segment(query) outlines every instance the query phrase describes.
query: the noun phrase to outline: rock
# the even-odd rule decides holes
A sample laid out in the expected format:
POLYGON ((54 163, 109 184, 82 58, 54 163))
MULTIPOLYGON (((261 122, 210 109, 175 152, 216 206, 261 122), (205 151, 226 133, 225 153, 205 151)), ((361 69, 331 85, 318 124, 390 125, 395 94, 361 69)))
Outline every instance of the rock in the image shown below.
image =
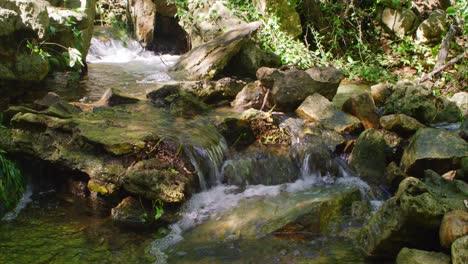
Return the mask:
POLYGON ((237 109, 246 109, 251 108, 260 109, 263 103, 264 98, 266 94, 265 90, 257 80, 256 82, 247 84, 237 95, 234 101, 231 102, 231 106, 237 109))
POLYGON ((459 93, 455 93, 452 97, 451 96, 448 100, 455 103, 460 110, 462 114, 465 118, 468 118, 468 92, 457 92, 459 93))
POLYGON ((385 171, 386 183, 387 181, 389 185, 392 190, 397 190, 399 185, 404 179, 408 177, 395 162, 391 162, 387 167, 385 171))
POLYGON ((50 116, 56 117, 64 119, 75 117, 82 111, 78 108, 66 102, 60 101, 53 104, 45 110, 43 112, 50 116))
POLYGON ((370 93, 362 93, 351 96, 348 100, 344 102, 342 109, 343 111, 353 115, 359 118, 366 129, 370 128, 374 128, 378 129, 380 125, 379 124, 379 119, 377 113, 377 109, 371 96, 370 93))
POLYGON ((426 90, 424 87, 418 86, 410 82, 399 82, 396 86, 392 94, 385 103, 384 110, 384 115, 393 114, 404 114, 414 118, 424 124, 444 122, 456 122, 460 119, 461 114, 457 106, 453 103, 442 98, 433 96, 430 91, 426 90))
POLYGON ((244 76, 252 78, 255 78, 257 70, 262 67, 270 67, 275 68, 281 66, 281 58, 275 54, 270 52, 263 51, 254 41, 247 41, 242 47, 237 55, 233 57, 225 69, 228 75, 240 76, 244 76))
POLYGON ((255 141, 255 137, 248 121, 236 118, 225 118, 221 123, 217 125, 218 131, 223 135, 227 142, 229 147, 231 146, 237 149, 241 149, 251 144, 255 141))
POLYGON ((225 162, 222 169, 224 182, 230 185, 244 186, 251 185, 256 185, 260 184, 265 185, 276 185, 296 180, 299 173, 299 169, 289 157, 275 154, 271 152, 266 152, 262 153, 253 153, 249 155, 244 155, 237 159, 229 160, 225 162))
POLYGON ((24 31, 30 30, 34 32, 35 37, 42 39, 46 36, 49 24, 49 19, 47 11, 48 2, 41 0, 33 0, 20 1, 14 0, 16 1, 1 1, 0 6, 1 10, 0 14, 1 20, 5 22, 0 25, 0 36, 4 36, 9 35, 17 31, 26 30, 24 31))
POLYGON ((303 103, 297 108, 296 113, 302 118, 310 120, 314 122, 320 122, 325 128, 329 129, 334 130, 340 133, 348 132, 351 133, 361 128, 362 126, 360 122, 357 118, 345 113, 335 109, 331 102, 321 95, 316 93, 305 99, 303 103))
POLYGON ((129 10, 134 21, 135 33, 137 40, 141 43, 143 47, 148 47, 152 42, 154 37, 154 33, 156 20, 156 5, 153 0, 132 0, 128 2, 129 6, 129 10))
POLYGON ((34 104, 40 109, 38 110, 43 110, 60 101, 60 96, 52 92, 48 92, 47 95, 42 98, 42 99, 34 101, 34 104))
POLYGON ((468 250, 467 246, 468 242, 468 236, 465 236, 458 239, 453 243, 452 244, 451 248, 452 262, 454 264, 460 264, 467 263, 468 261, 468 250))
POLYGON ((392 85, 388 83, 381 83, 371 86, 371 94, 374 101, 377 106, 379 106, 383 105, 393 92, 392 85))
POLYGON ((140 99, 124 93, 114 88, 109 88, 101 97, 98 101, 92 104, 95 107, 106 106, 110 107, 123 104, 131 104, 136 103, 141 100, 140 99))
POLYGON ((446 13, 441 10, 436 10, 430 14, 428 18, 421 23, 417 29, 416 34, 416 39, 418 42, 426 44, 431 43, 435 44, 440 42, 444 34, 447 30, 447 24, 446 13))
POLYGON ((165 85, 157 89, 152 91, 147 94, 147 98, 157 107, 166 109, 170 112, 175 115, 184 116, 188 117, 203 113, 207 111, 209 107, 204 103, 200 101, 192 94, 180 89, 177 85, 165 85))
POLYGON ((227 77, 214 81, 174 81, 159 83, 149 89, 150 90, 157 90, 167 85, 177 87, 181 90, 183 90, 195 95, 201 100, 206 103, 210 104, 219 102, 223 100, 230 100, 234 98, 242 89, 246 84, 244 81, 227 77))
POLYGON ((329 100, 332 100, 335 95, 340 82, 344 76, 341 72, 332 67, 318 67, 312 68, 306 71, 295 70, 283 71, 277 69, 262 67, 257 72, 257 77, 261 84, 271 90, 269 98, 271 106, 275 105, 275 109, 287 111, 291 111, 298 107, 306 97, 315 93, 318 93, 324 96, 329 100))
POLYGON ((127 169, 126 177, 123 178, 123 186, 129 193, 141 195, 147 199, 152 200, 160 199, 162 201, 171 203, 184 201, 186 199, 186 195, 185 191, 187 187, 191 183, 191 179, 187 177, 180 172, 170 167, 170 164, 163 164, 159 159, 150 159, 141 161, 127 169))
POLYGON ((378 3, 382 5, 384 5, 382 6, 387 7, 398 10, 403 10, 401 9, 406 8, 409 1, 407 0, 394 1, 392 0, 383 0, 378 3))
POLYGON ((332 101, 334 105, 337 109, 342 109, 343 105, 348 99, 354 95, 361 94, 359 93, 369 92, 369 86, 365 84, 358 83, 354 83, 347 81, 345 82, 341 82, 339 86, 335 96, 334 96, 332 101))
POLYGON ((386 201, 383 205, 360 230, 357 237, 357 241, 369 256, 393 257, 404 247, 410 245, 419 248, 437 248, 439 244, 438 232, 441 220, 444 214, 452 210, 464 210, 463 199, 468 193, 468 187, 466 183, 459 181, 447 181, 440 178, 440 175, 436 181, 432 178, 426 180, 426 184, 413 177, 408 177, 402 181, 395 196, 386 201))
POLYGON ((169 73, 175 79, 197 80, 206 79, 211 79, 225 67, 234 55, 236 55, 245 42, 262 24, 258 22, 254 22, 231 30, 202 45, 195 48, 186 54, 182 56, 178 62, 174 66, 170 68, 169 73))
POLYGON ((369 183, 375 185, 385 184, 385 174, 387 145, 381 133, 374 129, 367 129, 361 134, 356 142, 353 150, 349 159, 349 163, 356 171, 361 179, 369 183))
POLYGON ((254 4, 257 10, 263 15, 274 15, 278 17, 280 26, 280 30, 285 32, 294 37, 296 37, 302 34, 302 29, 301 20, 298 13, 296 11, 296 7, 286 0, 254 0, 254 4), (282 12, 278 12, 279 9, 282 12))
POLYGON ((401 167, 407 174, 418 177, 422 177, 423 171, 427 169, 432 169, 439 173, 444 173, 450 170, 455 170, 460 168, 461 159, 468 156, 468 144, 462 139, 455 134, 445 130, 430 128, 423 128, 418 130, 414 136, 411 139, 409 144, 405 150, 401 162, 401 167))
POLYGON ((459 238, 468 235, 468 212, 460 210, 457 210, 446 213, 443 217, 439 232, 440 242, 441 246, 445 248, 450 248, 453 242, 459 238))
POLYGON ((415 25, 417 20, 417 16, 410 10, 406 9, 400 10, 396 10, 389 8, 385 8, 382 13, 381 20, 386 29, 387 29, 398 37, 402 38, 406 35, 413 29, 415 25))
POLYGON ((443 254, 445 253, 425 251, 416 249, 410 249, 405 247, 399 252, 396 260, 396 264, 410 264, 408 263, 415 264, 451 264, 450 256, 443 254))
POLYGON ((397 133, 406 136, 415 133, 418 129, 426 127, 415 119, 406 115, 402 114, 391 114, 393 115, 388 115, 380 117, 380 123, 383 128, 397 133))
POLYGON ((240 201, 236 207, 206 221, 199 225, 184 236, 184 240, 194 244, 203 241, 233 241, 241 238, 247 240, 260 238, 276 232, 282 232, 282 228, 292 226, 296 228, 295 232, 312 232, 316 234, 329 234, 340 231, 345 215, 350 214, 352 202, 361 200, 358 188, 339 185, 326 187, 316 187, 304 192, 298 192, 294 193, 282 192, 277 195, 262 197, 254 197, 240 201))
POLYGON ((135 227, 139 227, 148 225, 152 221, 150 221, 147 213, 141 202, 130 196, 128 196, 121 201, 116 207, 112 208, 111 213, 111 217, 113 221, 119 224, 122 224, 126 226, 135 227))

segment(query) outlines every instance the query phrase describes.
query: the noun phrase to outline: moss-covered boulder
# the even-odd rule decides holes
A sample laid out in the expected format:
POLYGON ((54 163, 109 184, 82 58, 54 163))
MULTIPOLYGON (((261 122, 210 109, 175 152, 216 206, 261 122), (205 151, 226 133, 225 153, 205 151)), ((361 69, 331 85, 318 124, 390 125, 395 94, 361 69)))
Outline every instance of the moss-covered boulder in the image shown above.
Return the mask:
POLYGON ((421 128, 426 127, 417 120, 404 114, 391 114, 393 115, 388 115, 380 117, 380 123, 383 128, 397 133, 404 136, 412 134, 421 128))
POLYGON ((451 170, 455 170, 461 167, 461 159, 468 156, 468 144, 457 135, 448 131, 440 129, 428 128, 422 128, 417 131, 411 139, 402 156, 401 165, 404 171, 410 175, 418 177, 422 177, 424 170, 431 169, 441 174, 451 170))
POLYGON ((357 240, 367 254, 373 256, 395 257, 400 250, 404 247, 410 246, 424 249, 437 248, 439 244, 438 230, 444 214, 452 210, 466 210, 463 201, 468 194, 468 185, 460 181, 447 181, 432 172, 428 171, 428 177, 424 183, 417 179, 412 177, 408 177, 401 182, 397 193, 380 208, 360 230, 357 240))
POLYGON ((388 147, 382 134, 378 130, 372 129, 366 129, 359 137, 356 142, 353 150, 349 159, 349 164, 355 169, 359 176, 361 178, 367 182, 376 185, 385 184, 385 170, 387 162, 387 149, 388 147))
POLYGON ((250 122, 239 118, 232 117, 228 117, 223 119, 220 123, 217 124, 217 128, 222 135, 223 135, 227 142, 228 146, 231 146, 237 149, 241 149, 246 147, 251 144, 255 141, 255 136, 250 126, 250 122))
POLYGON ((333 105, 328 99, 317 93, 315 94, 308 96, 296 110, 296 113, 301 117, 307 120, 314 122, 318 122, 326 128, 332 130, 342 133, 346 132, 351 133, 363 127, 359 119, 353 116, 336 109, 333 105))
POLYGON ((387 100, 384 106, 384 115, 393 114, 404 114, 414 118, 424 124, 444 122, 455 122, 460 121, 461 113, 456 104, 440 97, 433 96, 431 92, 424 87, 415 84, 410 82, 401 82, 396 85, 391 96, 387 100))
POLYGON ((411 249, 404 247, 399 253, 396 260, 396 264, 451 264, 450 257, 444 253, 436 252, 426 251, 415 249, 411 249))
POLYGON ((468 247, 467 249, 468 241, 468 236, 464 236, 454 241, 456 242, 452 243, 451 249, 452 263, 455 264, 460 264, 467 263, 468 261, 468 247))
POLYGON ((360 190, 356 187, 337 185, 333 186, 324 186, 312 188, 307 191, 292 193, 283 192, 276 195, 241 200, 235 208, 224 212, 206 221, 183 236, 186 242, 196 243, 210 241, 230 241, 242 238, 243 240, 256 239, 267 236, 277 231, 281 234, 283 228, 291 231, 293 227, 296 232, 311 232, 315 234, 332 234, 341 231, 343 223, 351 213, 351 207, 353 202, 361 200, 360 190))
POLYGON ((123 199, 116 207, 112 208, 111 213, 111 217, 114 222, 127 226, 132 227, 143 227, 151 223, 151 219, 149 218, 147 213, 142 203, 133 197, 130 196, 123 199))

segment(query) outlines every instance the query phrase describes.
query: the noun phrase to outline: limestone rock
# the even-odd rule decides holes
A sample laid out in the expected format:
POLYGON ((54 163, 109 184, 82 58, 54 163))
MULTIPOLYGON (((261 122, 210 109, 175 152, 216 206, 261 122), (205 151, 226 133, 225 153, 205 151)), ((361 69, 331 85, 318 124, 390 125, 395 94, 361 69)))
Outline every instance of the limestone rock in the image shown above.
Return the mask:
POLYGON ((385 183, 385 175, 386 159, 387 145, 381 133, 374 129, 366 129, 359 137, 356 142, 353 150, 349 159, 349 163, 357 172, 360 178, 371 184, 377 185, 385 183))
POLYGON ((451 250, 452 260, 452 264, 463 264, 468 262, 468 246, 467 248, 468 242, 468 236, 465 236, 458 239, 453 243, 452 242, 451 250))
POLYGON ((408 82, 402 82, 397 84, 392 94, 385 103, 384 110, 384 115, 393 114, 404 114, 414 118, 424 124, 444 122, 457 122, 461 115, 460 111, 455 104, 442 98, 433 96, 430 91, 426 90, 424 87, 415 85, 414 83, 408 82))
POLYGON ((202 45, 195 48, 181 57, 179 61, 171 68, 169 74, 176 79, 196 80, 211 79, 225 67, 234 55, 238 53, 240 49, 253 32, 254 32, 262 25, 258 22, 254 22, 231 30, 202 45))
POLYGON ((399 252, 396 260, 396 264, 450 264, 451 262, 449 256, 439 252, 434 252, 426 251, 415 249, 410 249, 405 247, 399 252))
POLYGON ((366 129, 371 128, 379 128, 380 125, 377 113, 377 109, 371 96, 370 93, 362 93, 351 96, 343 105, 342 110, 359 118, 366 129))
POLYGON ((231 106, 237 109, 246 109, 251 108, 260 109, 263 103, 263 100, 266 94, 266 92, 259 82, 257 82, 247 84, 237 95, 234 101, 231 102, 231 106))
POLYGON ((368 255, 375 256, 379 256, 394 257, 403 247, 411 245, 418 248, 433 248, 439 245, 438 231, 443 215, 449 211, 454 210, 464 210, 463 198, 468 194, 468 187, 465 182, 457 181, 446 181, 439 176, 426 179, 426 184, 413 177, 409 177, 403 180, 400 184, 396 195, 388 200, 384 204, 371 218, 367 224, 363 226, 359 233, 357 240, 368 255))
POLYGON ((208 110, 208 106, 197 98, 192 94, 180 89, 178 85, 171 85, 167 84, 157 89, 152 91, 147 94, 147 98, 157 107, 166 109, 170 112, 175 115, 184 116, 192 116, 206 112, 208 110))
POLYGON ((391 114, 393 115, 388 115, 380 117, 380 123, 383 128, 400 134, 401 135, 407 135, 415 133, 418 129, 426 127, 415 119, 406 115, 402 114, 391 114))
POLYGON ((387 83, 380 83, 375 85, 371 86, 371 91, 372 97, 376 105, 380 106, 384 104, 386 102, 387 98, 391 95, 393 90, 391 85, 387 83))
POLYGON ((334 130, 340 133, 356 131, 362 127, 361 122, 357 118, 338 110, 333 106, 331 102, 321 95, 316 93, 306 98, 302 104, 297 108, 296 112, 300 117, 316 122, 320 122, 325 128, 329 129, 334 130))
POLYGON ((282 71, 277 69, 261 67, 257 72, 257 78, 265 88, 270 89, 269 99, 271 106, 275 105, 275 109, 290 111, 296 109, 306 97, 315 93, 318 93, 324 96, 331 101, 336 93, 338 86, 344 75, 339 71, 331 67, 322 68, 318 67, 310 69, 306 71, 296 70, 282 71))
POLYGON ((417 17, 411 10, 405 9, 400 10, 396 10, 389 8, 385 8, 382 13, 381 20, 383 24, 390 32, 394 33, 398 37, 402 38, 410 32, 414 28, 417 18, 417 17))
POLYGON ((405 150, 401 161, 401 165, 403 170, 410 175, 418 177, 422 177, 423 171, 427 169, 432 169, 441 174, 451 170, 455 170, 459 168, 461 159, 468 156, 468 144, 462 139, 455 134, 445 130, 430 128, 423 128, 418 130, 414 136, 411 139, 409 144, 405 150))
POLYGON ((360 94, 365 92, 369 92, 369 86, 365 84, 358 83, 354 83, 346 81, 347 82, 341 82, 339 86, 335 96, 333 98, 332 102, 337 109, 342 109, 344 103, 351 97, 355 95, 360 94))
POLYGON ((186 195, 185 191, 187 187, 191 182, 190 178, 187 177, 178 171, 170 168, 170 164, 164 164, 160 161, 156 159, 150 159, 148 160, 140 161, 133 166, 128 168, 126 177, 123 178, 123 187, 129 192, 135 194, 139 194, 150 200, 160 199, 165 202, 180 202, 186 199, 186 195))
POLYGON ((468 234, 468 212, 460 210, 455 210, 445 214, 440 227, 439 234, 441 246, 445 248, 449 248, 455 240, 468 234))
POLYGON ((154 36, 154 32, 156 19, 156 5, 153 0, 132 0, 128 2, 130 7, 129 9, 133 19, 135 27, 135 32, 137 40, 145 47, 149 46, 153 40, 154 36))
POLYGON ((121 201, 116 207, 112 208, 111 213, 111 217, 114 222, 125 225, 125 226, 136 227, 144 226, 150 223, 147 213, 141 202, 130 196, 128 196, 121 201))
POLYGON ((457 92, 459 93, 455 93, 452 97, 451 96, 448 100, 455 103, 458 107, 465 118, 468 118, 468 92, 457 92))
POLYGON ((441 10, 437 10, 430 14, 428 18, 421 23, 417 29, 416 34, 416 39, 418 42, 426 44, 431 43, 435 44, 440 42, 444 34, 447 30, 447 24, 446 13, 441 10))

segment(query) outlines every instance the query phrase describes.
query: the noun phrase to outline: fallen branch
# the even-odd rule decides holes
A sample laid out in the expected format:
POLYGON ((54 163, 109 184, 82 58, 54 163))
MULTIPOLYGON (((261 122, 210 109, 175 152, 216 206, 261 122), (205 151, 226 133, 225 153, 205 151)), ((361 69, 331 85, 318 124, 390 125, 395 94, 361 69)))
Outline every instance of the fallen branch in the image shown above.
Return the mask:
POLYGON ((260 109, 260 111, 264 111, 263 110, 267 102, 268 97, 270 90, 271 89, 267 89, 266 93, 264 97, 262 105, 260 109))
POLYGON ((449 29, 446 35, 443 40, 439 50, 436 63, 434 67, 434 69, 436 69, 442 66, 445 62, 449 54, 450 44, 453 34, 456 30, 454 24, 451 24, 449 29))
POLYGON ((463 59, 465 56, 465 52, 461 54, 460 54, 446 63, 446 64, 439 67, 435 69, 431 72, 423 77, 419 80, 419 83, 422 83, 428 80, 432 79, 433 76, 439 73, 447 68, 452 65, 463 59))

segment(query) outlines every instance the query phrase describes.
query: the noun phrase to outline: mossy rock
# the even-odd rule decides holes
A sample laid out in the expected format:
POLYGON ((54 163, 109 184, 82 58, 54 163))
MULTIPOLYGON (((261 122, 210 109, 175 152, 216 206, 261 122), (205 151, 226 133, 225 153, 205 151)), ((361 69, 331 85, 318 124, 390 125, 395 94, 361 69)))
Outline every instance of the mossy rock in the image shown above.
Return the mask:
POLYGON ((455 264, 461 264, 468 263, 468 247, 467 249, 468 241, 468 235, 466 235, 454 241, 454 242, 451 247, 452 263, 455 264))
POLYGON ((461 167, 461 159, 468 157, 468 144, 457 135, 448 131, 440 129, 428 128, 418 129, 415 135, 411 139, 409 144, 405 150, 401 162, 402 167, 405 172, 411 176, 422 177, 424 170, 431 169, 441 174, 451 170, 455 170, 461 167))
POLYGON ((399 253, 396 260, 396 264, 451 264, 450 257, 444 253, 436 252, 432 252, 415 249, 411 249, 404 247, 399 253))

